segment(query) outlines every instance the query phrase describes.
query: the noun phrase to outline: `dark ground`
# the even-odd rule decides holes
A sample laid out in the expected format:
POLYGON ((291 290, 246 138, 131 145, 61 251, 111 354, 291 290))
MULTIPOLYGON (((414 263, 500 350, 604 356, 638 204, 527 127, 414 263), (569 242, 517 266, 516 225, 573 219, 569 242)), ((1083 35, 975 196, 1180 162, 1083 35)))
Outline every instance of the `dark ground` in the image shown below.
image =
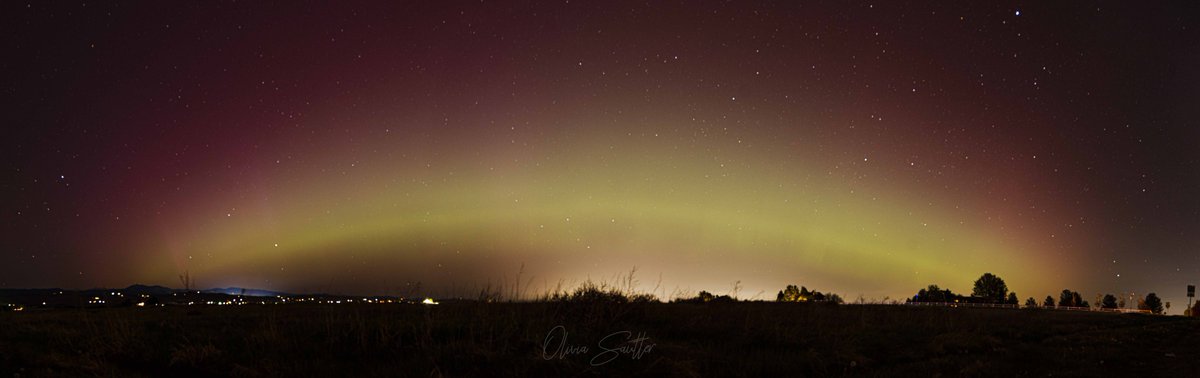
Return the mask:
MULTIPOLYGON (((288 305, 33 310, 0 314, 0 377, 17 376, 400 376, 577 376, 606 375, 703 376, 1138 376, 1196 376, 1200 368, 1200 318, 1041 310, 940 308, 870 305, 820 305, 785 303, 631 304, 554 303, 506 304, 461 303, 434 305, 288 305), (542 343, 558 324, 567 332, 567 356, 547 360, 542 343), (623 346, 624 334, 603 338, 617 332, 645 333, 640 355, 603 352, 623 346), (615 355, 619 357, 597 367, 589 363, 615 355)), ((559 345, 553 342, 546 352, 553 354, 559 345)))

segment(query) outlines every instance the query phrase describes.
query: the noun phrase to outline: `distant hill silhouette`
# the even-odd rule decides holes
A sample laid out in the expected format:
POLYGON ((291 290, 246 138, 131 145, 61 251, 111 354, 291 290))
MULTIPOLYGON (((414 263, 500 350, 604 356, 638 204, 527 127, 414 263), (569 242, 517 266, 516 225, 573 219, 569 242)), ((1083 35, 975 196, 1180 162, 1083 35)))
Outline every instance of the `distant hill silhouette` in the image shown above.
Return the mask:
MULTIPOLYGON (((176 289, 158 285, 151 285, 135 284, 122 289, 106 288, 94 288, 82 290, 72 290, 57 288, 12 288, 0 289, 0 296, 35 296, 52 295, 64 293, 77 293, 87 295, 104 295, 112 293, 119 293, 132 296, 141 295, 163 296, 187 291, 183 289, 176 289)), ((199 291, 203 293, 214 294, 238 295, 263 297, 268 296, 286 296, 295 294, 250 288, 228 287, 226 288, 213 288, 199 291)))
POLYGON ((9 289, 0 289, 0 296, 4 296, 45 295, 50 295, 61 292, 68 291, 58 288, 39 288, 21 289, 11 288, 9 289))
POLYGON ((121 290, 119 290, 128 295, 132 294, 166 295, 177 291, 177 290, 162 286, 157 285, 151 286, 136 284, 121 290))
POLYGON ((213 288, 201 291, 205 293, 216 293, 230 295, 255 296, 255 297, 278 296, 287 296, 293 294, 258 289, 254 289, 234 287, 230 287, 226 288, 213 288))

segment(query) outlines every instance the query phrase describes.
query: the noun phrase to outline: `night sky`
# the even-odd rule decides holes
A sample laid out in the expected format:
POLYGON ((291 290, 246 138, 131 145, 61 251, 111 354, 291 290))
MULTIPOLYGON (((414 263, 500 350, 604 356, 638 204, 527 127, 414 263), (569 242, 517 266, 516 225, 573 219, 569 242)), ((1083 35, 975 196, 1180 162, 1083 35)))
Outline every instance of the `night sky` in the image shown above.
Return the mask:
POLYGON ((177 276, 188 271, 201 287, 241 286, 276 290, 395 294, 416 284, 433 295, 471 295, 481 284, 512 282, 519 271, 537 293, 561 281, 607 280, 636 266, 643 289, 670 296, 676 290, 727 292, 741 280, 741 298, 768 298, 788 283, 858 298, 904 298, 932 282, 961 293, 984 271, 1000 275, 1021 298, 1054 295, 1069 287, 1093 302, 1096 294, 1156 292, 1180 312, 1187 283, 1200 283, 1200 25, 1196 3, 1147 5, 1133 2, 1070 2, 1065 4, 777 2, 386 2, 375 3, 7 2, 3 4, 2 121, 0 287, 122 287, 134 283, 180 286, 177 276))

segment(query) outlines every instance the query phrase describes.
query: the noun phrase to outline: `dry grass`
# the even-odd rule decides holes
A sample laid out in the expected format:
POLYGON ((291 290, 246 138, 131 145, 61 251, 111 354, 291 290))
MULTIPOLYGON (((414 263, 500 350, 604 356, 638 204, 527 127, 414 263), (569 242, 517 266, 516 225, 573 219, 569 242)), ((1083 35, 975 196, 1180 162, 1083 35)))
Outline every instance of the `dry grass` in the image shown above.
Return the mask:
MULTIPOLYGON (((570 288, 564 282, 527 302, 530 279, 518 272, 512 279, 481 287, 474 301, 445 300, 437 306, 406 304, 284 305, 37 310, 0 313, 0 376, 552 376, 606 375, 729 376, 828 376, 861 375, 935 376, 1112 375, 1154 376, 1175 372, 1197 372, 1190 362, 1200 357, 1200 320, 1189 318, 1062 311, 757 302, 682 302, 696 293, 675 289, 672 303, 662 303, 652 292, 641 292, 635 269, 609 281, 585 281, 570 288), (626 340, 621 330, 650 338, 643 345, 654 345, 642 355, 622 354, 607 364, 593 365, 603 340, 618 332, 616 341, 626 340), (547 337, 558 325, 567 335, 566 345, 590 348, 587 353, 555 354, 556 348, 545 348, 547 337)), ((608 342, 605 347, 634 347, 618 342, 608 342)))
POLYGON ((150 376, 173 375, 293 376, 374 376, 615 375, 726 375, 741 376, 814 375, 1040 375, 1055 374, 1106 375, 1122 372, 1139 376, 1194 371, 1190 363, 1200 357, 1200 320, 1174 317, 996 309, 921 308, 875 305, 823 305, 751 302, 717 304, 593 302, 570 299, 536 303, 446 303, 436 306, 408 305, 310 305, 38 311, 0 314, 0 372, 25 376, 150 376), (638 360, 624 356, 600 367, 589 364, 601 339, 617 331, 643 332, 655 346, 638 360), (549 331, 560 324, 568 333, 568 344, 593 346, 591 353, 544 360, 543 345, 549 331))

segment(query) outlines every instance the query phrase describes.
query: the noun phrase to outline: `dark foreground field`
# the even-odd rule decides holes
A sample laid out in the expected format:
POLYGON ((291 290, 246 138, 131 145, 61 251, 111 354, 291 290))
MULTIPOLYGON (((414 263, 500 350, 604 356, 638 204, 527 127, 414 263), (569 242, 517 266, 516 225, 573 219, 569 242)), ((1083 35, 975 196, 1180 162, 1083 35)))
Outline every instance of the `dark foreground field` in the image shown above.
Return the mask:
POLYGON ((898 306, 814 305, 780 303, 595 305, 584 303, 538 303, 534 304, 485 304, 310 306, 298 305, 219 307, 124 308, 85 310, 52 310, 0 313, 0 371, 6 376, 350 376, 571 376, 586 375, 749 376, 950 376, 973 375, 996 376, 1195 376, 1200 368, 1200 321, 1191 318, 1038 310, 925 308, 898 306), (644 337, 640 344, 623 342, 644 337))

